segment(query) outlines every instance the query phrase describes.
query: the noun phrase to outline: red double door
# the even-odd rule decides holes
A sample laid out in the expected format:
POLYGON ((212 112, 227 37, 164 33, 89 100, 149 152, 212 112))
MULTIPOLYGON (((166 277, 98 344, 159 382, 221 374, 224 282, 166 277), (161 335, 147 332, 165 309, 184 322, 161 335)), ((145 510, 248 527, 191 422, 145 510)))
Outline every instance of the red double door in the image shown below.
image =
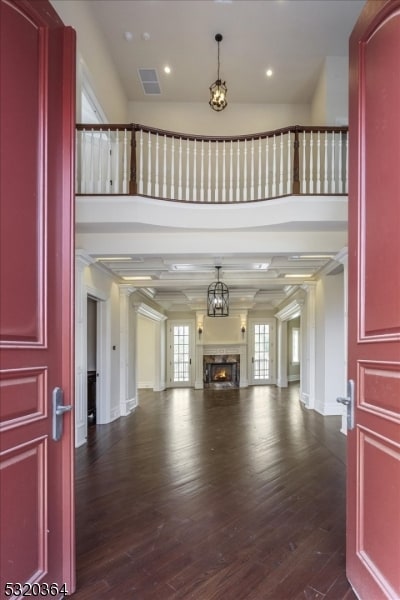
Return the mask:
POLYGON ((65 405, 73 403, 73 191, 75 76, 75 35, 71 28, 65 28, 48 1, 0 0, 1 56, 0 133, 1 137, 0 274, 0 547, 1 598, 26 595, 58 596, 65 590, 74 591, 74 583, 73 412, 67 412, 62 418, 64 432, 59 442, 53 439, 53 415, 52 396, 55 388, 63 389, 65 405))
POLYGON ((349 376, 355 383, 355 426, 348 434, 347 537, 347 575, 356 593, 363 600, 400 599, 400 4, 399 0, 374 0, 367 3, 353 31, 350 42, 350 98, 349 137, 350 141, 349 198, 349 376))

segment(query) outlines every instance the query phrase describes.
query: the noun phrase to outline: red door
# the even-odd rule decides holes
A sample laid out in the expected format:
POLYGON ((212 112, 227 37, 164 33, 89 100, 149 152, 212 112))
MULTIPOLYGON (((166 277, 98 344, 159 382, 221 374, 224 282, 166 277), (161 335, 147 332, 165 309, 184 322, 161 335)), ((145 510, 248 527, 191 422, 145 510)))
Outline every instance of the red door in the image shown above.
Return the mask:
POLYGON ((350 42, 350 168, 349 215, 349 378, 355 381, 355 427, 348 434, 348 488, 347 571, 349 579, 360 600, 400 599, 400 0, 374 0, 367 3, 353 31, 350 42))
POLYGON ((52 394, 55 387, 63 388, 65 405, 73 404, 73 262, 73 168, 75 36, 71 29, 65 28, 47 0, 0 0, 1 22, 0 168, 0 436, 1 598, 27 595, 58 596, 64 583, 68 592, 74 590, 73 417, 70 411, 63 418, 64 432, 59 442, 52 435, 52 394))

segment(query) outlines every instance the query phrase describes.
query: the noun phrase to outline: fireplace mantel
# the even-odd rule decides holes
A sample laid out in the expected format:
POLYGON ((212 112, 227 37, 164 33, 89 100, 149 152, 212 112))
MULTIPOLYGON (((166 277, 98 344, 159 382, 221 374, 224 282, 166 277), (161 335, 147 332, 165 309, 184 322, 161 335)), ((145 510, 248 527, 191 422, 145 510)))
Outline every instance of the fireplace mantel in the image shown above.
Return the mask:
POLYGON ((196 348, 196 376, 195 389, 203 389, 203 357, 211 355, 240 355, 240 387, 248 387, 247 366, 247 345, 244 341, 243 343, 230 343, 212 344, 198 344, 196 348))

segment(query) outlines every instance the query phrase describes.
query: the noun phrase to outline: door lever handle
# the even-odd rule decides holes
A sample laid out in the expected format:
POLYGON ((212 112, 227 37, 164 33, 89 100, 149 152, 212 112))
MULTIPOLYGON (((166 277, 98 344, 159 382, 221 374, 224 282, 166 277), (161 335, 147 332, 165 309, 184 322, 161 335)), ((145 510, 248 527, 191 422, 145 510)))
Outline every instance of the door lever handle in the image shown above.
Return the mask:
POLYGON ((63 415, 67 412, 71 411, 73 407, 72 405, 63 405, 64 395, 63 390, 59 387, 54 387, 52 395, 52 402, 53 414, 52 419, 53 423, 52 430, 52 436, 54 441, 58 441, 61 439, 63 431, 63 415))
POLYGON ((347 384, 347 397, 337 397, 336 401, 346 406, 347 408, 347 429, 351 431, 354 427, 354 399, 355 395, 354 392, 355 388, 355 384, 353 380, 349 380, 347 384))

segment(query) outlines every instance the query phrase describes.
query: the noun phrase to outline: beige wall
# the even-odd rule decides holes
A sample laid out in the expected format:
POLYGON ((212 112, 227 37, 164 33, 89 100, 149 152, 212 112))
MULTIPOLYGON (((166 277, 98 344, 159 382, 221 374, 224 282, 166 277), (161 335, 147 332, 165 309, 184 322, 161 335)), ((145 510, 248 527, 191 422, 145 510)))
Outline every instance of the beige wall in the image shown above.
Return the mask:
POLYGON ((145 102, 129 102, 129 121, 140 124, 178 132, 202 135, 237 135, 262 132, 297 124, 309 125, 311 116, 309 105, 281 104, 229 104, 225 111, 218 113, 211 110, 207 103, 159 103, 149 101, 145 102))
MULTIPOLYGON (((93 19, 90 7, 91 3, 87 0, 49 0, 65 24, 74 28, 77 34, 77 84, 78 108, 80 104, 79 99, 82 73, 83 69, 88 77, 90 85, 105 114, 108 121, 112 123, 124 122, 128 119, 127 106, 127 99, 107 49, 103 35, 93 19)), ((78 109, 78 119, 80 114, 78 109)))

